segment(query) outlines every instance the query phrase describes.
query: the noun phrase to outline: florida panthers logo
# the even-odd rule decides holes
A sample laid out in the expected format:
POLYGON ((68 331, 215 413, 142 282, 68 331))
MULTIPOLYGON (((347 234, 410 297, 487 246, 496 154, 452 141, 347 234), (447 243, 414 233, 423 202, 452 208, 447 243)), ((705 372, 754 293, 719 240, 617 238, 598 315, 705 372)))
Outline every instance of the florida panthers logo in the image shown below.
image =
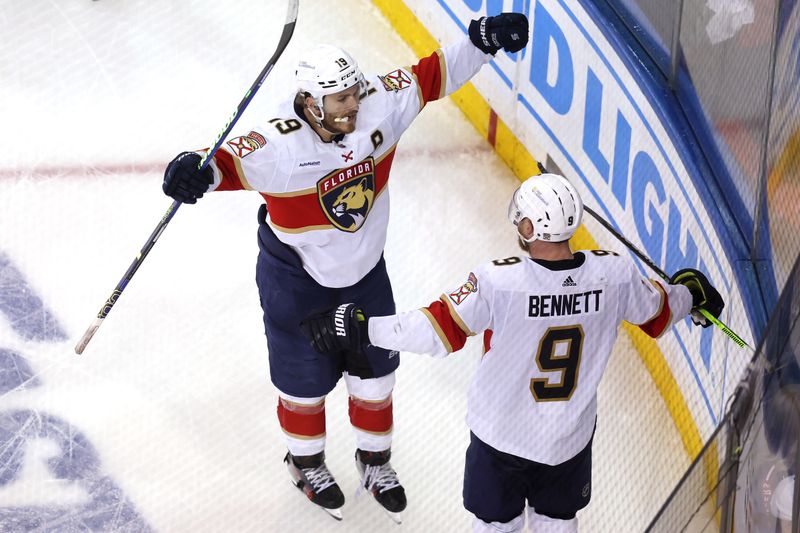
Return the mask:
POLYGON ((370 157, 348 168, 335 171, 322 178, 317 184, 317 188, 321 207, 332 224, 338 229, 349 232, 355 232, 362 226, 374 203, 375 189, 374 160, 370 157))

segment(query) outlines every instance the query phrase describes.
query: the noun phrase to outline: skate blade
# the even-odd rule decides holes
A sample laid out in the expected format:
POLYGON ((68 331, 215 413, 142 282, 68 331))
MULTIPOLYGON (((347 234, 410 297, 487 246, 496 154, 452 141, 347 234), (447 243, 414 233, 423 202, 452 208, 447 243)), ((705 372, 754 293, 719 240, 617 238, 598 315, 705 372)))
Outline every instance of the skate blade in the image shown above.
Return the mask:
POLYGON ((385 509, 383 509, 386 514, 390 517, 393 522, 399 525, 402 524, 402 513, 400 512, 391 512, 385 509))
POLYGON ((341 509, 330 509, 319 506, 321 508, 332 517, 338 521, 342 521, 343 519, 343 515, 341 509))
MULTIPOLYGON (((402 512, 393 512, 389 511, 380 504, 374 496, 370 494, 369 498, 396 524, 402 524, 402 512)), ((360 491, 355 494, 358 499, 360 496, 360 491)))
MULTIPOLYGON (((309 502, 315 506, 320 508, 332 517, 338 521, 343 521, 343 516, 341 508, 335 509, 329 509, 316 504, 309 499, 309 502)), ((292 479, 289 480, 295 488, 297 488, 305 497, 305 491, 292 479)))

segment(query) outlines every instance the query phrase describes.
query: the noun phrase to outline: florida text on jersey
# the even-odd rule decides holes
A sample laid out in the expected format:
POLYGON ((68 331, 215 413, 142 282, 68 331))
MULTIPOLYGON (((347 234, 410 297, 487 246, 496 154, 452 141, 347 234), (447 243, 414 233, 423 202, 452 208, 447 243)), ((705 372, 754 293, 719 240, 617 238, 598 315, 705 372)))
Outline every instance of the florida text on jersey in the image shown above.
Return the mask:
POLYGON ((450 94, 471 78, 490 57, 474 47, 467 38, 460 42, 437 51, 411 67, 397 69, 382 76, 366 76, 365 90, 361 94, 356 130, 337 142, 324 143, 295 108, 293 96, 279 105, 274 119, 245 135, 230 140, 215 155, 211 164, 216 178, 211 190, 257 190, 267 203, 269 225, 281 241, 291 246, 301 257, 304 267, 317 282, 326 287, 343 287, 353 285, 377 264, 385 244, 389 213, 388 181, 395 150, 400 137, 427 103, 450 94))

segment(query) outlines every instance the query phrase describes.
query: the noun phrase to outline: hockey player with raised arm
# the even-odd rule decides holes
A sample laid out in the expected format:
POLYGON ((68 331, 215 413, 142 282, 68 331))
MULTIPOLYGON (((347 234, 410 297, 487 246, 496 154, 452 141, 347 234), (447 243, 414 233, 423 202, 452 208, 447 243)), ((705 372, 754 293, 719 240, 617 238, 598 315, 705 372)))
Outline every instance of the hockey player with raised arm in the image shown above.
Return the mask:
POLYGON ((499 50, 518 52, 528 43, 528 20, 523 14, 505 13, 471 22, 469 36, 422 59, 413 67, 399 68, 381 76, 363 76, 354 58, 336 46, 320 45, 303 55, 296 67, 297 92, 279 105, 274 117, 245 135, 226 141, 205 171, 198 172, 199 153, 183 152, 166 169, 162 190, 177 201, 194 203, 208 191, 256 190, 265 200, 258 213, 259 252, 256 275, 268 344, 270 376, 279 393, 277 416, 289 449, 284 459, 293 481, 310 499, 340 520, 345 497, 325 463, 325 398, 343 374, 349 395, 349 416, 356 435, 356 465, 368 490, 396 521, 407 503, 405 492, 389 462, 393 427, 392 394, 399 359, 397 352, 373 346, 365 351, 368 364, 355 365, 338 350, 321 356, 308 345, 298 325, 303 317, 343 300, 358 300, 370 314, 392 314, 396 310, 383 256, 389 217, 389 174, 399 138, 427 103, 447 96, 468 81, 499 50))
POLYGON ((702 307, 717 317, 724 306, 722 298, 701 272, 689 268, 677 272, 669 285, 642 276, 630 259, 609 251, 572 251, 569 240, 582 221, 583 205, 576 189, 562 176, 546 174, 529 178, 513 194, 508 213, 527 255, 488 262, 474 269, 462 283, 425 308, 382 317, 356 304, 345 304, 308 318, 301 324, 315 349, 326 352, 345 349, 353 356, 373 347, 443 356, 463 348, 467 337, 483 333, 484 353, 469 389, 467 421, 472 437, 467 451, 464 482, 464 507, 475 515, 473 531, 522 531, 526 515, 531 532, 572 532, 577 530, 576 512, 588 504, 591 492, 591 453, 596 417, 597 390, 622 321, 636 324, 651 337, 658 337, 690 313, 697 324, 709 325, 697 310, 702 307))

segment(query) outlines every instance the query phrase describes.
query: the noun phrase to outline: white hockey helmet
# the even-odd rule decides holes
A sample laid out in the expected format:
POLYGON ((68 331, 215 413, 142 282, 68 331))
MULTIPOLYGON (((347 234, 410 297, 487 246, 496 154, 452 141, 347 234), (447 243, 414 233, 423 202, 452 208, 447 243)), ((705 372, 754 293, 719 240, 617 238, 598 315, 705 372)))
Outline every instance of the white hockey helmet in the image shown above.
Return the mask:
POLYGON ((508 219, 516 226, 525 218, 531 219, 534 230, 533 236, 527 239, 520 234, 523 241, 529 243, 538 240, 553 242, 561 242, 570 239, 582 221, 583 209, 583 202, 574 186, 562 176, 554 174, 533 175, 523 182, 513 194, 508 211, 508 219))
POLYGON ((337 93, 363 83, 363 76, 356 61, 345 51, 338 47, 326 44, 320 44, 304 53, 298 62, 296 70, 296 79, 299 92, 311 94, 320 110, 320 116, 314 116, 319 122, 324 118, 323 103, 323 96, 337 93))

